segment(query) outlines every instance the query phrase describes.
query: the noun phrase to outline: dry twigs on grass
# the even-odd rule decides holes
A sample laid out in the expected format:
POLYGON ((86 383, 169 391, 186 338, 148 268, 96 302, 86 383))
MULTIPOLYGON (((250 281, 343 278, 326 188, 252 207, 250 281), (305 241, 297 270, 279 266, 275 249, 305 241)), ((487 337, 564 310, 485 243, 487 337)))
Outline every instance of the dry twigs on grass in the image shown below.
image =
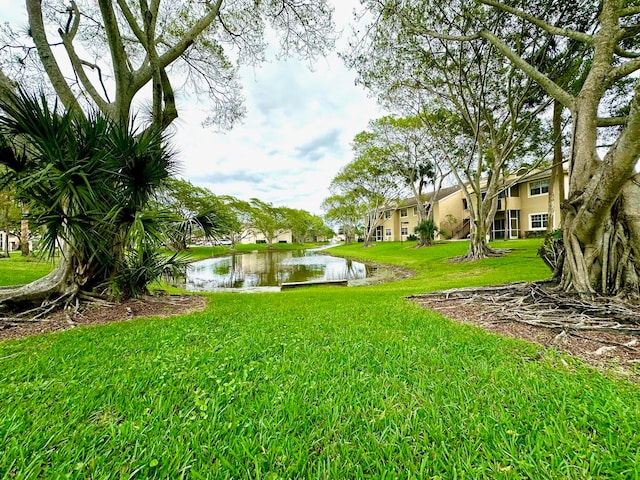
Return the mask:
POLYGON ((482 320, 489 323, 504 321, 514 321, 530 325, 558 330, 577 331, 602 331, 615 332, 633 335, 640 335, 640 308, 608 298, 598 297, 588 301, 567 293, 555 291, 547 283, 514 283, 498 286, 455 289, 411 296, 407 298, 418 300, 455 300, 492 306, 482 313, 482 320))
MULTIPOLYGON (((19 324, 23 324, 39 322, 48 316, 53 312, 62 308, 71 308, 71 303, 74 298, 71 294, 66 294, 52 300, 45 300, 37 307, 21 311, 13 312, 3 315, 0 314, 0 330, 8 328, 13 328, 19 324)), ((77 311, 77 304, 75 308, 77 311)))

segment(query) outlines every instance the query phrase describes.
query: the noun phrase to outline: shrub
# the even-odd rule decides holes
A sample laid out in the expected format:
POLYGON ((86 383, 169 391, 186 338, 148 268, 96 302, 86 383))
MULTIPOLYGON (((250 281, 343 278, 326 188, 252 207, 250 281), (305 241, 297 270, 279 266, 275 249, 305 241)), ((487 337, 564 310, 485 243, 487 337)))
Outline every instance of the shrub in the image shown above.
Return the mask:
POLYGON ((433 220, 423 220, 414 228, 414 232, 419 236, 420 240, 420 245, 431 245, 438 230, 437 226, 433 220))

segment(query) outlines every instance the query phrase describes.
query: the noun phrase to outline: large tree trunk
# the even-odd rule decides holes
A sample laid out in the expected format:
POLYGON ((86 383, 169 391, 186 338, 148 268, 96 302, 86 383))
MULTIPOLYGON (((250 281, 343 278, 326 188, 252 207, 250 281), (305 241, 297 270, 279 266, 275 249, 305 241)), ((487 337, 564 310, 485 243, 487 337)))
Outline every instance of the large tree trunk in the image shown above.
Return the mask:
POLYGON ((373 237, 375 230, 378 225, 377 209, 372 211, 375 213, 369 213, 368 215, 369 219, 368 228, 365 233, 364 243, 363 244, 363 248, 371 246, 373 237))
POLYGON ((640 176, 632 172, 640 153, 640 100, 637 92, 632 104, 627 123, 623 132, 602 160, 598 158, 596 151, 596 115, 598 102, 592 99, 597 96, 580 98, 573 114, 574 132, 571 163, 570 194, 568 201, 563 203, 563 237, 566 253, 561 286, 565 290, 589 296, 594 294, 617 295, 638 300, 640 296, 638 277, 639 273, 639 240, 640 223, 638 209, 640 198, 640 176))
POLYGON ((586 227, 581 220, 581 216, 572 212, 567 215, 564 231, 564 240, 566 256, 561 285, 564 290, 577 292, 588 296, 593 294, 616 295, 627 299, 640 300, 640 263, 640 213, 638 209, 640 202, 640 175, 627 182, 623 189, 622 193, 609 212, 601 217, 596 217, 586 227), (591 233, 587 242, 583 233, 585 226, 591 233))
POLYGON ((564 189, 563 157, 562 146, 562 117, 563 105, 558 101, 554 100, 553 119, 554 157, 549 184, 548 199, 548 215, 547 232, 552 232, 557 222, 555 218, 556 206, 556 201, 559 203, 563 201, 565 196, 564 189))
POLYGON ((70 248, 65 246, 57 266, 51 273, 29 284, 18 286, 0 287, 0 307, 7 306, 11 309, 15 305, 38 305, 48 302, 56 302, 62 299, 70 300, 82 291, 86 291, 95 285, 96 279, 90 265, 75 258, 70 248))
POLYGON ((79 291, 79 286, 74 280, 74 272, 70 262, 63 256, 56 268, 49 274, 35 281, 25 285, 12 287, 4 287, 0 288, 0 306, 8 305, 10 307, 17 304, 39 304, 50 298, 74 295, 79 291))
POLYGON ((488 257, 495 253, 489 246, 487 240, 487 234, 483 221, 477 221, 472 224, 470 235, 470 241, 468 250, 465 258, 470 261, 476 260, 488 257))
POLYGON ((470 208, 470 220, 471 224, 470 233, 470 243, 465 259, 471 261, 498 255, 497 252, 488 245, 491 229, 497 208, 497 182, 495 178, 488 180, 488 187, 482 199, 482 192, 475 193, 476 201, 470 208))

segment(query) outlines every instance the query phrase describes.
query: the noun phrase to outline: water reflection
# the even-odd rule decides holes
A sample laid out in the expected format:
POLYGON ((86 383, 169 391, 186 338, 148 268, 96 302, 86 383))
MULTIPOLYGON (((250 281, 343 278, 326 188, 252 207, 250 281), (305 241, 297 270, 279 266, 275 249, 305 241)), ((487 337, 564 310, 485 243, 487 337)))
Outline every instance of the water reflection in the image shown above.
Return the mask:
POLYGON ((234 289, 249 290, 258 288, 262 290, 277 290, 282 283, 294 282, 365 279, 371 274, 365 264, 346 259, 324 255, 312 250, 302 251, 278 250, 246 253, 213 258, 193 263, 189 268, 186 277, 186 289, 192 291, 212 291, 220 289, 234 289))

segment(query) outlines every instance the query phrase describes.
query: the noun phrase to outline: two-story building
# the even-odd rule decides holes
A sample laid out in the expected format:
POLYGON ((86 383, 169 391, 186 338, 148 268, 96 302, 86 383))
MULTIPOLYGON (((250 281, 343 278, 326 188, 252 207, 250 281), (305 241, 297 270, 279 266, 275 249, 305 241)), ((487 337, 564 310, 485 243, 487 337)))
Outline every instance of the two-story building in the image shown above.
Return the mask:
MULTIPOLYGON (((419 222, 419 215, 417 203, 414 197, 400 202, 396 205, 389 206, 382 211, 379 215, 378 221, 373 236, 373 241, 401 241, 406 240, 409 236, 414 234, 414 230, 419 222)), ((460 188, 457 186, 442 189, 436 193, 436 197, 433 201, 434 219, 443 218, 450 213, 457 216, 456 218, 461 219, 463 214, 463 205, 460 200, 462 197, 460 188)), ((433 192, 426 194, 433 196, 433 192)))
MULTIPOLYGON (((498 205, 491 232, 491 239, 522 238, 538 234, 547 231, 549 224, 549 204, 550 176, 549 171, 532 173, 520 179, 513 180, 512 184, 500 192, 498 199, 498 205)), ((560 201, 556 198, 554 204, 553 225, 549 225, 551 229, 559 228, 561 215, 560 210, 560 201)), ((568 178, 565 174, 565 185, 564 192, 568 190, 568 178)), ((555 187, 556 196, 559 189, 555 187)))
MULTIPOLYGON (((549 220, 549 193, 550 171, 538 171, 522 176, 511 175, 505 182, 504 188, 499 192, 497 209, 490 234, 491 239, 521 238, 546 232, 549 220)), ((441 189, 433 200, 433 219, 444 237, 456 239, 467 238, 470 232, 469 205, 462 189, 458 186, 441 189)), ((418 208, 415 199, 411 198, 385 208, 380 212, 373 236, 374 241, 405 241, 414 231, 419 222, 418 208)), ((560 199, 555 198, 552 230, 560 226, 560 199)), ((564 192, 568 190, 568 178, 565 173, 563 181, 565 185, 564 192)), ((555 193, 560 189, 554 188, 555 193)))

